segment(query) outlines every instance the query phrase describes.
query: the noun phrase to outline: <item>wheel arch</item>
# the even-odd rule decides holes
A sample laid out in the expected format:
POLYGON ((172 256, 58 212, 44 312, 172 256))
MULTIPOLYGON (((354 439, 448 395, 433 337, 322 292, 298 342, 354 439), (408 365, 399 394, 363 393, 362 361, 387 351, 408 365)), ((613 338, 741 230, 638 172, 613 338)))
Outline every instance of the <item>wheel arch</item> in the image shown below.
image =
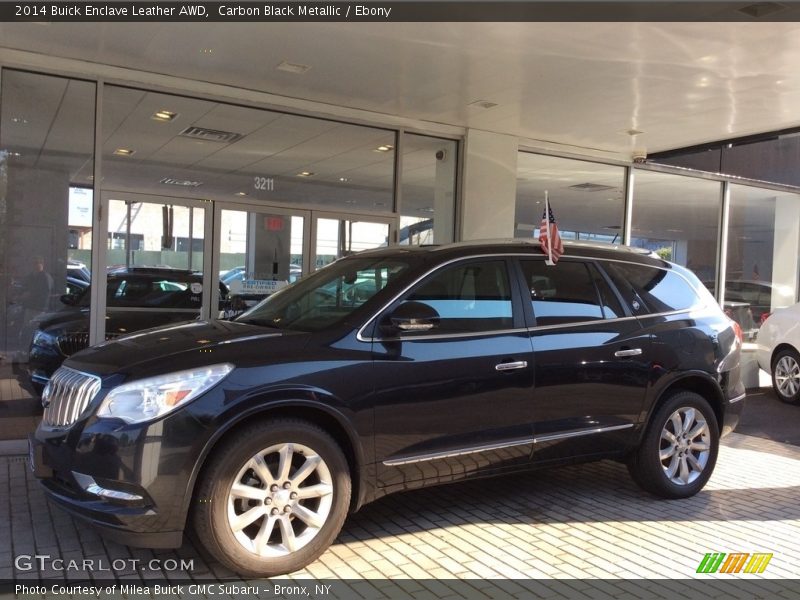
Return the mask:
POLYGON ((770 367, 773 371, 777 355, 784 350, 791 350, 798 354, 798 349, 793 345, 787 342, 780 342, 772 351, 770 358, 770 367))
POLYGON ((649 426, 653 416, 670 396, 681 391, 688 391, 696 393, 708 401, 715 415, 720 430, 724 420, 724 395, 718 383, 709 374, 698 372, 692 372, 670 381, 659 392, 648 413, 643 431, 649 426))
POLYGON ((214 449, 222 442, 236 435, 236 432, 258 420, 284 418, 300 419, 318 426, 330 435, 343 451, 350 470, 352 491, 349 512, 353 512, 365 503, 365 492, 368 487, 362 477, 362 467, 364 463, 363 449, 358 441, 358 435, 342 414, 333 407, 304 400, 283 400, 260 406, 256 406, 237 415, 217 431, 207 442, 194 466, 187 488, 182 507, 182 519, 185 525, 197 487, 214 449))

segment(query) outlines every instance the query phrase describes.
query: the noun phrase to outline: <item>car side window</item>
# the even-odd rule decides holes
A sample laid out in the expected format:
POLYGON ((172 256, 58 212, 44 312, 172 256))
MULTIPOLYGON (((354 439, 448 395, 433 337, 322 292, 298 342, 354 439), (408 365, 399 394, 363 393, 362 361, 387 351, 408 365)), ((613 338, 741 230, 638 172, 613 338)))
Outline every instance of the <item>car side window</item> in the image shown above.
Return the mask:
POLYGON ((699 295, 685 279, 673 271, 649 266, 622 262, 616 263, 609 262, 605 266, 614 281, 628 282, 618 284, 621 290, 626 286, 633 289, 638 297, 645 303, 647 310, 634 310, 635 313, 652 312, 650 313, 669 312, 689 309, 695 306, 701 306, 703 302, 699 295))
POLYGON ((547 266, 544 260, 535 259, 521 261, 525 282, 529 289, 532 306, 537 326, 565 324, 614 318, 622 314, 621 306, 610 290, 607 289, 605 301, 601 303, 596 281, 600 276, 591 265, 581 262, 561 261, 554 266, 547 266))
POLYGON ((440 317, 440 325, 431 333, 467 333, 507 329, 513 327, 512 298, 507 269, 505 261, 498 261, 474 262, 447 267, 437 272, 422 282, 406 296, 405 300, 424 303, 435 309, 440 317))

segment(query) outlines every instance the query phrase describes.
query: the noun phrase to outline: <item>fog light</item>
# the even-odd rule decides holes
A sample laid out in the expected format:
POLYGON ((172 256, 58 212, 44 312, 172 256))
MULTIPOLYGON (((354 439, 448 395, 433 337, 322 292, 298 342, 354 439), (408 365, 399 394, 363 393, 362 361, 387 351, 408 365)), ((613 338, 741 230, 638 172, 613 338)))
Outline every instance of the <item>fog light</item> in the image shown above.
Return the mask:
POLYGON ((83 490, 90 494, 106 499, 111 500, 131 502, 138 502, 143 500, 143 496, 122 491, 104 488, 97 484, 93 477, 76 472, 72 472, 73 477, 83 490))

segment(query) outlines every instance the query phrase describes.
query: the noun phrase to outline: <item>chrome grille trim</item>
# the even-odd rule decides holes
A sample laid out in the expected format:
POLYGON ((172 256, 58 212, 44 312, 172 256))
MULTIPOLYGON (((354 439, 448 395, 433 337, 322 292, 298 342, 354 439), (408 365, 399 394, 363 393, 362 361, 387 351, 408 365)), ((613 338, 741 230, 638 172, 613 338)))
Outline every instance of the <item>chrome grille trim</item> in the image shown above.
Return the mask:
POLYGON ((53 375, 43 393, 42 402, 44 407, 43 424, 49 427, 66 427, 72 425, 84 414, 90 403, 100 389, 101 381, 99 377, 62 366, 53 375))
MULTIPOLYGON (((73 332, 63 334, 58 336, 57 341, 59 350, 63 355, 68 357, 80 351, 89 347, 89 332, 73 332)), ((105 336, 105 341, 114 340, 123 334, 112 332, 107 332, 105 336)))

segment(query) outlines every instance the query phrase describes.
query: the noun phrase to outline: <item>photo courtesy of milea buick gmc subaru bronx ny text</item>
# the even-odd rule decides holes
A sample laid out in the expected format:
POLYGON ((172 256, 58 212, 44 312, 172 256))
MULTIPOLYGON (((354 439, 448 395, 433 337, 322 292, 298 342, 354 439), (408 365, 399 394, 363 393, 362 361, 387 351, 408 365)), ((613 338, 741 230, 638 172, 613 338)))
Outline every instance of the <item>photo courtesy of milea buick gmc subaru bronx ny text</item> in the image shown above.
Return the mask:
POLYGON ((688 270, 630 248, 570 243, 556 266, 547 266, 535 240, 452 244, 438 247, 391 247, 345 257, 271 296, 233 321, 188 322, 120 337, 71 355, 51 377, 43 394, 44 420, 30 440, 31 463, 49 498, 125 545, 177 548, 190 527, 204 548, 231 569, 245 576, 270 576, 295 571, 316 559, 335 539, 348 513, 390 492, 577 461, 614 459, 626 462, 633 479, 646 491, 664 498, 686 498, 700 491, 714 470, 720 437, 736 427, 746 394, 740 378, 741 329, 727 317, 700 281, 688 270))

